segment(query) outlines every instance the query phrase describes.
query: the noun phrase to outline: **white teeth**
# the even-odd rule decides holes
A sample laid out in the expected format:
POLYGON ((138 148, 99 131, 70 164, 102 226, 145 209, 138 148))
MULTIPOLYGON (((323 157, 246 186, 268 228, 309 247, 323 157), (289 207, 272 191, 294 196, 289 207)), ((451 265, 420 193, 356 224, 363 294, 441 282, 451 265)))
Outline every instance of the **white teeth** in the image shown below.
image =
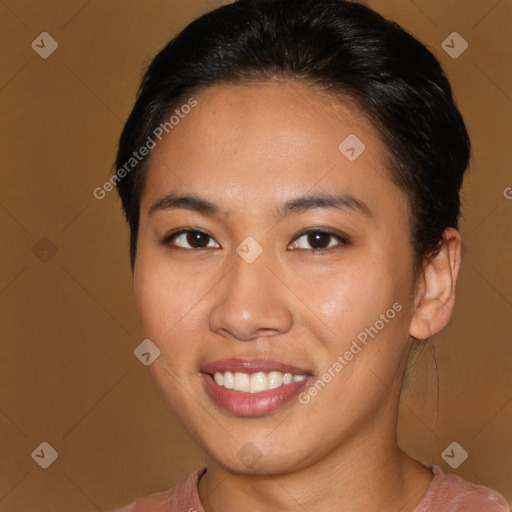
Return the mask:
POLYGON ((281 386, 283 382, 282 381, 282 373, 277 371, 273 371, 269 373, 268 378, 268 388, 271 389, 277 388, 281 386))
POLYGON ((236 372, 234 375, 234 389, 238 391, 242 391, 249 392, 250 390, 250 378, 248 374, 236 372))
POLYGON ((223 376, 223 386, 228 389, 234 389, 234 376, 232 372, 225 372, 223 376))
POLYGON ((250 379, 250 392, 252 393, 260 391, 267 389, 267 376, 262 372, 251 374, 250 379))
POLYGON ((268 373, 260 372, 251 374, 247 374, 239 372, 234 373, 230 372, 216 372, 213 376, 214 380, 218 385, 233 390, 255 393, 274 389, 295 382, 299 382, 306 379, 306 375, 294 375, 290 373, 284 373, 277 371, 272 371, 268 373))
POLYGON ((222 373, 217 372, 217 373, 214 374, 214 379, 216 383, 220 386, 223 386, 224 382, 224 377, 222 373))

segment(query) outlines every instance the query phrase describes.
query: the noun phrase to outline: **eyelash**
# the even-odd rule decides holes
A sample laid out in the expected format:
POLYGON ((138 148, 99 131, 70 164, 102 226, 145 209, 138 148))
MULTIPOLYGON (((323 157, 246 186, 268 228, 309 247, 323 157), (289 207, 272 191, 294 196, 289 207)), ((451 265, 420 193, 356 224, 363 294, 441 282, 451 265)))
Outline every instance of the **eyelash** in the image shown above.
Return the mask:
MULTIPOLYGON (((293 243, 300 238, 312 234, 317 234, 326 235, 332 238, 336 238, 339 243, 337 246, 333 247, 310 249, 295 249, 293 250, 306 251, 313 253, 324 253, 339 249, 349 244, 350 242, 349 238, 345 235, 339 234, 319 228, 308 228, 296 235, 292 242, 293 243)), ((198 229, 186 228, 169 234, 160 242, 164 245, 170 246, 170 242, 175 238, 181 235, 191 233, 200 233, 207 236, 209 239, 214 240, 214 238, 205 231, 198 229)), ((195 248, 175 247, 171 246, 172 249, 195 250, 208 249, 208 247, 201 247, 195 248)))

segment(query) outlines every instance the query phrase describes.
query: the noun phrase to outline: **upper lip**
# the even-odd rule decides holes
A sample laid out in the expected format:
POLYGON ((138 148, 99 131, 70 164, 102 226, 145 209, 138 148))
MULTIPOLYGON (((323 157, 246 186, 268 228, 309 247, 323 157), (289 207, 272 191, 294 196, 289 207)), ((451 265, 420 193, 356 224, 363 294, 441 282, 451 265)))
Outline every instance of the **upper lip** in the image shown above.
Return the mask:
POLYGON ((260 372, 265 372, 278 371, 284 373, 291 373, 295 375, 311 375, 311 372, 302 368, 292 365, 276 361, 265 359, 236 359, 232 358, 213 361, 202 366, 201 372, 214 375, 213 374, 217 372, 223 373, 229 371, 233 373, 237 372, 250 374, 260 372))

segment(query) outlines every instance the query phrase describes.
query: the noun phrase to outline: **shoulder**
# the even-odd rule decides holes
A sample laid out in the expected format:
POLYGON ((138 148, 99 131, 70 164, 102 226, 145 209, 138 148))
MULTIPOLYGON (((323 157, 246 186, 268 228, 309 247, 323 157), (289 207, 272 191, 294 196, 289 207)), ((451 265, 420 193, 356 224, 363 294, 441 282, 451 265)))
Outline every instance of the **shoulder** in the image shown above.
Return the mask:
POLYGON ((205 512, 200 502, 197 487, 198 481, 204 472, 206 468, 201 468, 188 475, 177 483, 167 491, 157 493, 137 500, 121 508, 116 509, 114 512, 145 512, 149 511, 154 512, 169 512, 177 510, 187 512, 205 512))
POLYGON ((448 512, 511 512, 510 506, 502 495, 492 489, 467 481, 460 477, 454 474, 445 474, 438 465, 429 465, 428 467, 433 471, 434 477, 428 491, 413 512, 434 512, 440 510, 448 512))

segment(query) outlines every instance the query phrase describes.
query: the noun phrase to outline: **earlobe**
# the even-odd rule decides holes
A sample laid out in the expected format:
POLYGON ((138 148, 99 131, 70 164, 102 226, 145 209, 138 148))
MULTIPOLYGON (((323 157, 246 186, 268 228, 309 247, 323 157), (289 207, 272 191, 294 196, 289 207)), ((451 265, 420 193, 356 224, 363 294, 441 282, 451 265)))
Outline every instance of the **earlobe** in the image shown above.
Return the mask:
POLYGON ((425 263, 415 299, 415 309, 409 331, 410 336, 417 339, 426 339, 440 332, 448 323, 454 307, 456 282, 460 266, 461 252, 461 241, 459 232, 453 228, 447 228, 444 232, 438 253, 425 263))

